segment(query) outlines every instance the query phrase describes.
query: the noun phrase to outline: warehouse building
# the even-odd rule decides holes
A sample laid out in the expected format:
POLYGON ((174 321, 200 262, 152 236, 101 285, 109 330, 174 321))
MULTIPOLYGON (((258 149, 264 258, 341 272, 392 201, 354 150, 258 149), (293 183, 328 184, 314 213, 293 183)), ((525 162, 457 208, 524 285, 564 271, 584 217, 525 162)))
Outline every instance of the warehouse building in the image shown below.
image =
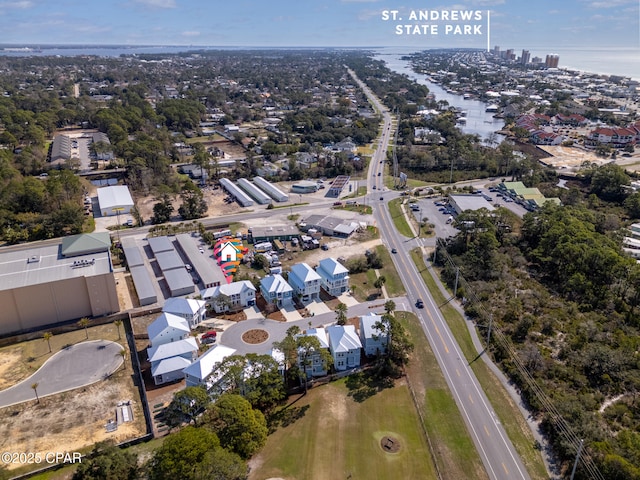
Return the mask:
POLYGON ((248 242, 254 244, 265 242, 271 242, 275 240, 286 241, 290 241, 291 239, 299 237, 299 232, 297 227, 293 225, 281 225, 279 226, 255 227, 248 229, 248 242))
POLYGON ((277 187, 260 176, 255 176, 253 181, 259 188, 270 196, 277 202, 285 202, 289 200, 288 195, 283 192, 277 187))
POLYGON ((134 205, 133 199, 127 186, 123 185, 116 185, 99 188, 97 190, 98 201, 102 217, 113 216, 121 214, 129 214, 134 205))
POLYGON ((175 237, 179 246, 178 250, 186 257, 205 288, 210 288, 226 284, 227 280, 221 268, 216 261, 208 257, 205 258, 194 238, 188 234, 180 234, 175 237))
POLYGON ((246 207, 253 206, 254 202, 247 194, 231 181, 226 178, 220 178, 219 182, 222 187, 227 191, 229 195, 233 196, 236 200, 241 206, 246 207))
POLYGON ((449 201, 458 214, 462 213, 463 211, 470 210, 475 211, 483 208, 489 211, 495 210, 495 207, 483 197, 479 195, 467 194, 469 195, 449 195, 449 201))
POLYGON ((260 204, 267 204, 271 203, 271 197, 269 196, 248 180, 244 178, 240 178, 237 183, 240 188, 256 201, 260 204))
POLYGON ((111 241, 108 233, 95 233, 87 235, 78 235, 64 238, 54 245, 37 246, 25 245, 23 249, 7 251, 0 248, 0 335, 35 329, 58 323, 82 318, 112 314, 120 310, 110 253, 111 241))
POLYGON ((140 249, 133 238, 122 238, 122 246, 125 256, 128 268, 129 268, 136 292, 141 306, 151 305, 157 302, 157 294, 155 284, 145 263, 140 249))
POLYGON ((297 182, 291 186, 291 193, 304 194, 314 193, 318 191, 319 187, 318 183, 306 180, 301 181, 297 182))

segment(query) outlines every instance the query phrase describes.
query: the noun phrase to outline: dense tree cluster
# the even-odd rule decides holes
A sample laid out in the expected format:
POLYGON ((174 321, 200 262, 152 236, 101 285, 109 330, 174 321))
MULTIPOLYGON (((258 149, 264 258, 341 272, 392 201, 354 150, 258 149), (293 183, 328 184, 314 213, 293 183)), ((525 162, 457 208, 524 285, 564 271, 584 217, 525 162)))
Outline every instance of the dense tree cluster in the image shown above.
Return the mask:
MULTIPOLYGON (((447 249, 460 269, 459 295, 467 298, 466 308, 469 315, 491 315, 497 325, 514 345, 522 364, 552 400, 557 409, 586 443, 607 478, 640 478, 636 465, 640 456, 640 435, 636 429, 640 418, 640 405, 637 400, 640 389, 640 364, 637 353, 640 346, 640 265, 623 253, 615 231, 603 229, 600 216, 580 205, 560 207, 547 204, 544 208, 526 215, 522 221, 505 211, 464 213, 456 219, 462 232, 449 242, 447 249), (616 402, 599 413, 606 399, 622 394, 616 402)), ((493 345, 495 356, 520 386, 529 405, 540 410, 542 423, 560 458, 568 461, 576 452, 562 437, 558 425, 529 386, 501 342, 493 345)), ((447 264, 442 274, 451 286, 455 282, 456 272, 447 264)))

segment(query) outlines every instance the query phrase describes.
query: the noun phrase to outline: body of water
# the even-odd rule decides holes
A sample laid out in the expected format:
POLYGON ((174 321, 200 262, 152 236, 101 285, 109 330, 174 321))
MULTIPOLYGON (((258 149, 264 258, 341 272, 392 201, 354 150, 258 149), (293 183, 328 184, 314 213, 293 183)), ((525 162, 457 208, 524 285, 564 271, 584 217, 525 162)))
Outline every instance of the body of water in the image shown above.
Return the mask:
MULTIPOLYGON (((390 51, 376 55, 376 58, 384 61, 391 70, 401 74, 405 74, 410 78, 420 84, 427 86, 435 96, 436 101, 442 100, 447 101, 450 106, 456 107, 466 112, 466 124, 459 124, 458 127, 465 133, 478 135, 481 139, 486 139, 490 134, 502 129, 504 125, 504 121, 493 117, 494 113, 486 112, 488 104, 481 101, 470 99, 464 99, 462 95, 452 94, 446 91, 437 84, 429 81, 426 75, 416 73, 411 69, 410 62, 400 58, 408 52, 398 52, 394 53, 390 51)), ((502 136, 498 135, 497 141, 503 140, 502 136)))

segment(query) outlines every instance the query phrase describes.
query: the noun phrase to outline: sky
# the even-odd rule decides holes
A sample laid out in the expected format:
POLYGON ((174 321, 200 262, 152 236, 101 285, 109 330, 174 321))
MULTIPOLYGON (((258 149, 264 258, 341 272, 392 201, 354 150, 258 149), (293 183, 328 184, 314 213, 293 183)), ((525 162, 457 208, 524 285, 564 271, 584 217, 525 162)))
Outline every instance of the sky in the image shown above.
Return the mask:
POLYGON ((461 0, 448 3, 437 0, 329 0, 319 1, 297 0, 81 0, 0 0, 0 44, 48 45, 52 44, 244 46, 300 47, 313 46, 358 47, 396 46, 425 48, 438 47, 460 47, 483 48, 499 45, 503 48, 530 49, 533 55, 549 53, 555 47, 599 48, 604 47, 623 47, 639 54, 636 58, 640 63, 640 0, 461 0), (468 21, 427 20, 408 21, 412 12, 425 12, 479 11, 480 19, 468 21), (396 19, 382 20, 385 11, 397 11, 396 19), (471 26, 465 35, 464 24, 471 26), (419 25, 420 33, 416 32, 414 25, 419 25), (409 33, 403 25, 411 25, 409 33))

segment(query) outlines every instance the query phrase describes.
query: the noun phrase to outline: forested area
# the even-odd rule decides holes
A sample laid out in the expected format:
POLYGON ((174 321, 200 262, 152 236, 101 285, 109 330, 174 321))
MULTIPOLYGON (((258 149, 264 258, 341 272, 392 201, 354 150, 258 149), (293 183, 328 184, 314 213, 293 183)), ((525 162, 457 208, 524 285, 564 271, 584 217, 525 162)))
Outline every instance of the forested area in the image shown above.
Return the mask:
MULTIPOLYGON (((461 213, 456 222, 462 232, 448 242, 447 249, 464 282, 456 294, 466 299, 465 308, 484 331, 490 318, 504 337, 496 336, 489 349, 519 387, 526 401, 536 414, 559 458, 568 463, 576 456, 575 445, 568 441, 557 413, 568 423, 579 438, 584 438, 586 447, 606 479, 640 479, 640 357, 640 265, 623 253, 620 247, 620 229, 608 229, 602 214, 593 211, 583 202, 570 206, 547 205, 538 211, 529 213, 521 220, 503 209, 493 216, 484 211, 461 213), (530 379, 543 389, 543 395, 533 388, 530 379), (551 412, 545 399, 550 399, 555 409, 551 412)), ((451 264, 446 264, 442 275, 453 287, 457 271, 451 264)))

